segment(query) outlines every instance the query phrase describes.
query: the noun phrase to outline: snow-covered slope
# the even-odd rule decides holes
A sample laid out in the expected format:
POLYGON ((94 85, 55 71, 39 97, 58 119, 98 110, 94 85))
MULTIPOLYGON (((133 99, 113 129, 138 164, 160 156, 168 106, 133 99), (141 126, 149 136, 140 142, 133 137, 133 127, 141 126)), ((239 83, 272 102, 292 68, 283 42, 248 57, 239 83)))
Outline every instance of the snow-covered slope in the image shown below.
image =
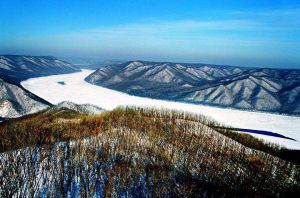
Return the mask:
POLYGON ((23 80, 34 77, 51 75, 58 74, 63 74, 76 72, 81 70, 71 64, 61 60, 55 58, 50 56, 34 56, 12 55, 0 55, 0 77, 13 84, 17 84, 23 80))
POLYGON ((41 110, 45 109, 50 106, 48 104, 40 100, 35 96, 32 94, 27 92, 21 88, 17 86, 4 81, 4 80, 0 78, 0 117, 5 118, 13 118, 22 116, 27 114, 34 113, 41 110))
POLYGON ((161 99, 166 99, 200 104, 204 104, 241 109, 253 110, 292 114, 300 114, 300 70, 286 70, 259 68, 250 68, 201 64, 192 64, 160 62, 130 61, 125 63, 107 66, 99 69, 85 79, 87 82, 135 95, 161 99))
POLYGON ((91 104, 76 104, 72 102, 68 101, 64 101, 62 102, 61 102, 49 109, 49 111, 56 111, 58 109, 65 108, 76 111, 80 113, 88 114, 95 115, 93 114, 98 114, 104 111, 105 110, 99 107, 91 104))
POLYGON ((273 114, 253 112, 219 108, 207 106, 184 103, 166 101, 134 96, 91 84, 85 81, 83 79, 94 71, 89 70, 84 70, 81 72, 70 74, 35 78, 24 81, 21 84, 28 90, 46 100, 54 104, 57 104, 63 101, 69 100, 78 104, 93 104, 107 110, 111 110, 119 106, 131 105, 145 107, 165 108, 191 112, 205 115, 210 117, 215 120, 224 124, 238 128, 244 128, 269 131, 280 134, 297 140, 296 141, 256 134, 254 136, 261 138, 267 141, 280 144, 289 148, 300 149, 300 135, 299 131, 300 125, 300 117, 286 116, 273 114), (64 82, 63 85, 57 82, 64 82))

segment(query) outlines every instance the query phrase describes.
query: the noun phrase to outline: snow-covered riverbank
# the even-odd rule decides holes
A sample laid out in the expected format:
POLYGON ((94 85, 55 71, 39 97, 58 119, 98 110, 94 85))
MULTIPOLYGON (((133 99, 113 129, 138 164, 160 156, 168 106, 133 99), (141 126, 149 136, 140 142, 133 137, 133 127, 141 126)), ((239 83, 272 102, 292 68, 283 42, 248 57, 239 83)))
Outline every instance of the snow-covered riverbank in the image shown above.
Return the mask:
POLYGON ((88 103, 93 104, 108 110, 113 109, 118 106, 132 105, 139 106, 172 109, 202 114, 222 123, 231 126, 238 128, 244 128, 269 131, 281 134, 288 137, 295 139, 296 141, 263 135, 251 134, 259 138, 293 149, 300 149, 300 117, 288 116, 264 113, 252 112, 237 110, 219 108, 206 106, 167 101, 133 96, 120 92, 97 86, 88 83, 84 81, 84 78, 90 74, 93 70, 83 70, 80 72, 69 74, 49 76, 46 77, 34 78, 21 82, 21 85, 28 90, 42 98, 54 104, 68 100, 79 104, 88 103))

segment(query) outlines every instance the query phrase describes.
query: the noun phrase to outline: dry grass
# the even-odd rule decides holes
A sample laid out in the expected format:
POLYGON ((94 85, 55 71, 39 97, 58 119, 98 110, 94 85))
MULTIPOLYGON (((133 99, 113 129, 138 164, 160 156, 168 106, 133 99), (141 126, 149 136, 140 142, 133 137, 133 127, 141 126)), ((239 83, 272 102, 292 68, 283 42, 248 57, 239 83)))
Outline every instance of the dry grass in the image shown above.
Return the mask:
MULTIPOLYGON (((35 154, 29 148, 27 152, 19 152, 18 157, 14 157, 16 152, 7 152, 2 159, 2 173, 10 173, 10 177, 3 177, 0 183, 5 184, 11 184, 11 180, 18 181, 23 181, 18 172, 23 170, 27 180, 32 180, 30 169, 24 172, 23 167, 38 167, 42 170, 42 175, 36 176, 47 184, 48 196, 56 196, 50 193, 58 192, 60 196, 64 196, 73 189, 76 181, 80 183, 80 195, 88 197, 93 195, 101 189, 102 196, 122 195, 153 196, 217 196, 268 196, 279 196, 299 192, 300 174, 299 166, 266 153, 251 149, 214 130, 217 124, 200 116, 180 112, 162 111, 151 109, 129 108, 119 108, 112 111, 103 113, 97 116, 90 116, 78 114, 68 110, 52 113, 46 112, 1 125, 0 134, 1 150, 6 151, 28 146, 38 145, 43 147, 36 148, 40 158, 33 163, 26 158, 35 154), (58 141, 67 143, 51 144, 58 141), (51 180, 48 174, 52 175, 51 180)), ((15 188, 8 186, 0 188, 5 196, 15 191, 21 195, 38 195, 34 189, 32 194, 23 194, 16 189, 23 189, 25 184, 21 182, 15 188)), ((243 141, 240 135, 239 141, 243 141)))

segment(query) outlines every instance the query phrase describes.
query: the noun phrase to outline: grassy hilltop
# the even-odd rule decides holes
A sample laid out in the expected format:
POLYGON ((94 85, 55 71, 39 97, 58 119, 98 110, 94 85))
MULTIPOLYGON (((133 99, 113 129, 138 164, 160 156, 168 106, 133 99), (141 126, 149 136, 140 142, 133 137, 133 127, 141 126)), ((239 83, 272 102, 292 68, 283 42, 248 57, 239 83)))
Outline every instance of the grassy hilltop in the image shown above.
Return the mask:
POLYGON ((0 196, 5 197, 14 195, 21 196, 65 196, 69 195, 87 197, 94 196, 123 196, 136 195, 140 197, 149 196, 234 196, 281 196, 299 192, 300 180, 300 167, 291 160, 285 160, 281 153, 287 152, 272 145, 267 145, 251 136, 237 133, 225 129, 221 130, 219 124, 204 117, 181 112, 125 107, 95 115, 82 114, 64 108, 45 111, 19 119, 2 123, 0 129, 0 174, 4 175, 0 179, 0 196))

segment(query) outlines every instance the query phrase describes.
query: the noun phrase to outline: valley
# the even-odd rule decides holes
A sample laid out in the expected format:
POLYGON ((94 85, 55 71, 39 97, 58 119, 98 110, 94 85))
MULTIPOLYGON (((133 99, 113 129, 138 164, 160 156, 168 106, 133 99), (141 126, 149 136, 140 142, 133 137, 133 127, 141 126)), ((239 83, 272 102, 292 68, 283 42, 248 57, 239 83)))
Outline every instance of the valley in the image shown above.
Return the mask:
POLYGON ((192 197, 217 198, 299 197, 300 191, 300 1, 219 1, 180 0, 114 1, 61 1, 57 0, 45 1, 30 0, 24 1, 0 0, 0 27, 0 198, 38 197, 43 198, 100 198, 104 197, 139 198, 161 197, 188 198, 192 197))
POLYGON ((300 125, 300 117, 257 112, 245 111, 213 107, 209 106, 184 103, 153 99, 129 95, 121 92, 90 84, 84 80, 94 70, 82 70, 81 72, 43 77, 33 78, 21 82, 21 84, 24 88, 51 103, 56 104, 68 100, 80 104, 84 104, 89 103, 100 107, 107 110, 111 110, 119 106, 134 106, 164 109, 171 109, 195 113, 204 115, 225 125, 230 127, 268 131, 295 139, 297 141, 258 134, 251 133, 251 135, 269 142, 278 144, 291 149, 300 149, 300 135, 299 131, 300 125), (64 82, 64 85, 61 84, 57 82, 64 82))

